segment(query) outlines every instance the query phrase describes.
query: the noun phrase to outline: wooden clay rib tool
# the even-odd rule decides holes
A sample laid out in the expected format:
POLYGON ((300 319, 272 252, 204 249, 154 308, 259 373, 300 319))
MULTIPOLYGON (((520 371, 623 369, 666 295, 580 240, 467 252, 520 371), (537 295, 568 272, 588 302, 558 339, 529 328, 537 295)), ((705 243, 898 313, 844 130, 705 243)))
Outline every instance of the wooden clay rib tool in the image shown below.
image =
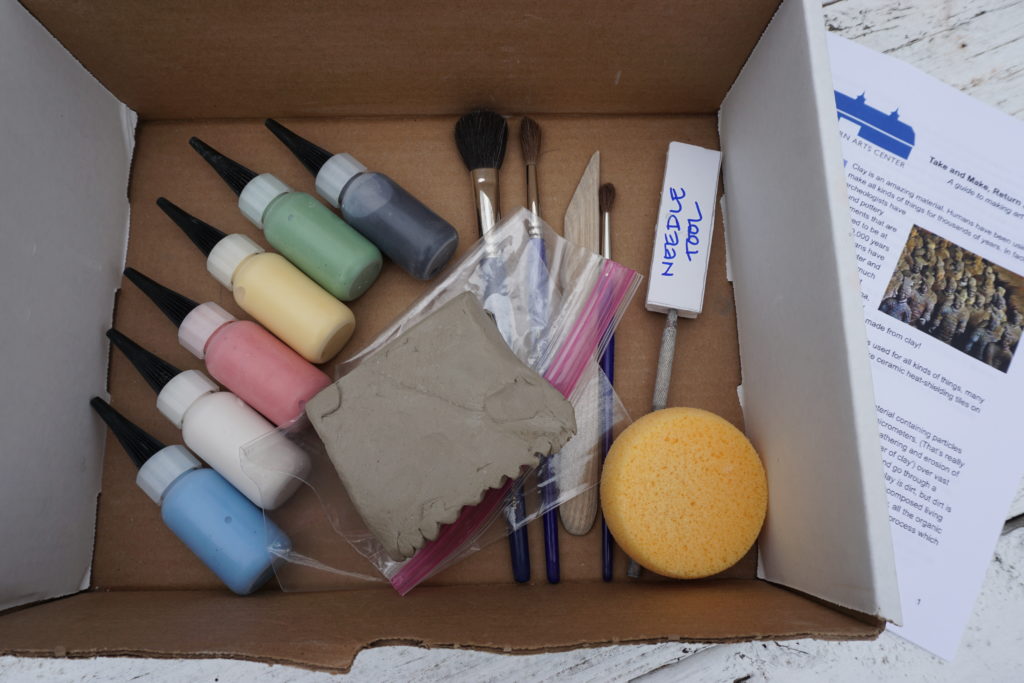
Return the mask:
MULTIPOLYGON (((596 254, 600 247, 600 218, 598 197, 600 177, 600 152, 596 151, 590 158, 571 200, 564 219, 563 234, 567 240, 596 254)), ((594 438, 594 447, 582 463, 564 464, 560 476, 564 488, 573 488, 586 484, 590 488, 559 506, 559 512, 562 524, 567 532, 574 535, 584 535, 592 528, 596 515, 598 503, 598 492, 596 487, 599 471, 599 439, 594 438)), ((583 405, 598 405, 600 388, 595 385, 587 387, 581 400, 583 405)), ((567 274, 571 282, 573 274, 567 274)))
MULTIPOLYGON (((508 133, 507 121, 501 115, 491 111, 478 110, 462 116, 455 124, 454 135, 459 153, 470 175, 477 207, 478 225, 481 237, 486 238, 500 217, 498 173, 504 158, 508 133)), ((521 583, 529 581, 531 573, 527 529, 521 524, 525 516, 525 503, 521 486, 516 486, 512 497, 513 505, 511 512, 509 542, 511 562, 515 581, 521 583)))
MULTIPOLYGON (((538 473, 541 502, 543 507, 542 522, 544 535, 546 575, 549 583, 555 584, 560 582, 560 566, 557 510, 554 504, 559 494, 553 480, 554 474, 550 457, 544 457, 541 462, 538 473)), ((537 168, 541 139, 541 129, 533 119, 524 116, 520 125, 520 140, 526 173, 527 208, 539 218, 539 198, 537 168)), ((534 280, 531 285, 534 294, 530 307, 536 307, 538 321, 546 318, 547 300, 547 271, 545 245, 539 223, 533 220, 528 227, 532 252, 530 256, 537 260, 529 270, 534 280)))

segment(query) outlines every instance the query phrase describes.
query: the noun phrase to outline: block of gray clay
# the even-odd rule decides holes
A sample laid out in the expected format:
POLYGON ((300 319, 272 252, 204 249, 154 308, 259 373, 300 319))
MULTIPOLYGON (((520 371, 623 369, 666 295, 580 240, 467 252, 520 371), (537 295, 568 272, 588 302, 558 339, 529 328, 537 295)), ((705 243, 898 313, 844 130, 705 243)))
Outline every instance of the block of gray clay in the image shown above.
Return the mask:
POLYGON ((506 478, 517 478, 523 466, 536 466, 539 456, 557 452, 576 432, 573 406, 540 375, 520 361, 505 344, 494 322, 470 293, 459 295, 370 356, 307 403, 306 412, 364 522, 394 560, 410 558, 426 541, 436 539, 441 525, 454 522, 463 506, 479 503, 487 489, 501 486, 506 478))

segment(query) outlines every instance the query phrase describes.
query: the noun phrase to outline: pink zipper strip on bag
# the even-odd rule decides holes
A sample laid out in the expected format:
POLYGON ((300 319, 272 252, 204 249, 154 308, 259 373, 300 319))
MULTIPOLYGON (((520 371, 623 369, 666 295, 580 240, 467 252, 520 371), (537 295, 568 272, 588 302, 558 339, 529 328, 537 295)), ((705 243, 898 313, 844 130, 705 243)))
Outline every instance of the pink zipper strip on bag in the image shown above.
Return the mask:
POLYGON ((602 344, 607 339, 609 328, 618 318, 620 310, 635 291, 639 278, 636 272, 612 261, 605 261, 597 283, 583 310, 545 375, 546 379, 568 399, 590 362, 596 358, 602 344))
MULTIPOLYGON (((610 335, 610 328, 616 324, 639 284, 640 276, 634 271, 610 260, 604 262, 597 284, 592 290, 584 307, 544 376, 567 400, 589 364, 593 361, 610 335)), ((510 480, 501 487, 489 490, 478 505, 464 507, 456 522, 442 528, 437 538, 427 543, 390 578, 390 582, 400 595, 405 595, 417 585, 447 565, 447 561, 469 542, 479 537, 499 510, 514 481, 510 480)))

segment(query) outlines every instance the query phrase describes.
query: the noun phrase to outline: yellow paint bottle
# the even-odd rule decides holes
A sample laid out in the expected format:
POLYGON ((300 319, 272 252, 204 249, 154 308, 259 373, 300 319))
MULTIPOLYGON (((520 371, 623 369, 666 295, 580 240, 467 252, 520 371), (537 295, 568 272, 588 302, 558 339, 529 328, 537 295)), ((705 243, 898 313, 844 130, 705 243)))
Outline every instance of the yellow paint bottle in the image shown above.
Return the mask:
POLYGON ((351 310, 311 280, 280 254, 267 252, 247 236, 240 234, 226 234, 189 214, 164 198, 160 198, 156 203, 186 234, 207 257, 207 268, 214 278, 230 290, 239 306, 303 357, 313 363, 323 363, 335 356, 349 340, 355 328, 355 319, 351 310))

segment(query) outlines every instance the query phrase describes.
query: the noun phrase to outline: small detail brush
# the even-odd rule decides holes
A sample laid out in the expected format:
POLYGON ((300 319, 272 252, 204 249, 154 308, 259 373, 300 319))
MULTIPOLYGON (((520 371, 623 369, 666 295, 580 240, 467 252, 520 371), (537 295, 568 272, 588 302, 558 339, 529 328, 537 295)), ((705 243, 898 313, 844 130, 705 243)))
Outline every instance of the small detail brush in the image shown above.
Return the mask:
MULTIPOLYGON (((500 218, 498 173, 504 158, 508 134, 508 125, 503 116, 491 111, 478 110, 462 116, 455 124, 454 137, 459 153, 470 174, 477 206, 478 225, 481 237, 485 238, 500 218)), ((525 514, 525 502, 522 492, 521 484, 517 484, 513 492, 509 523, 512 529, 508 537, 513 575, 517 583, 529 582, 531 573, 527 529, 522 524, 525 514)))
MULTIPOLYGON (((599 187, 599 208, 601 219, 600 253, 603 258, 611 259, 611 224, 610 213, 616 197, 614 185, 606 183, 599 187)), ((612 397, 606 392, 602 391, 601 402, 601 416, 602 438, 601 459, 602 465, 612 444, 614 420, 614 408, 612 397)), ((601 529, 602 543, 602 573, 604 581, 611 581, 613 577, 613 551, 612 538, 607 526, 602 517, 601 529)), ((600 365, 607 378, 609 393, 614 382, 614 335, 609 338, 607 346, 601 358, 600 365)))
POLYGON ((541 142, 541 130, 536 121, 528 117, 523 117, 520 126, 520 139, 526 172, 527 202, 527 208, 534 214, 540 217, 539 208, 539 198, 537 166, 541 142))
MULTIPOLYGON (((560 582, 560 571, 557 500, 558 492, 554 479, 551 457, 546 457, 541 462, 538 475, 541 500, 545 511, 542 516, 544 537, 546 574, 549 583, 556 584, 560 582)), ((526 171, 527 205, 530 211, 539 218, 539 199, 537 167, 541 141, 541 130, 537 122, 525 116, 520 123, 520 142, 526 171)), ((530 269, 536 276, 532 288, 535 294, 533 304, 547 309, 547 269, 545 247, 539 221, 531 221, 527 228, 537 261, 536 267, 530 269)), ((546 317, 546 309, 538 318, 546 317)))
POLYGON ((500 216, 498 173, 504 158, 508 133, 508 124, 502 116, 492 111, 478 110, 461 117, 456 123, 454 133, 456 145, 472 181, 477 205, 478 224, 481 236, 485 235, 493 228, 500 216))

